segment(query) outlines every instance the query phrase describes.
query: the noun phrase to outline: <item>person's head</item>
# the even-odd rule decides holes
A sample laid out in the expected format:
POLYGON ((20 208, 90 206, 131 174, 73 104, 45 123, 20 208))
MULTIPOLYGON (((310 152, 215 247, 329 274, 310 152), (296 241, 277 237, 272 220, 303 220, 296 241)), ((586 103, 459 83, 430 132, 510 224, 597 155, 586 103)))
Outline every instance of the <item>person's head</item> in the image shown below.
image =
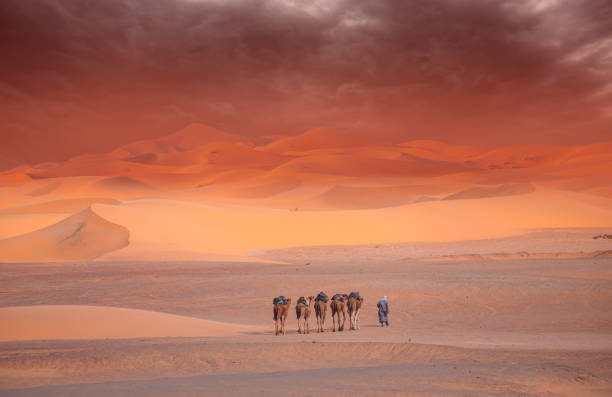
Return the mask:
POLYGON ((383 296, 382 300, 383 298, 383 300, 387 300, 387 296, 383 296))

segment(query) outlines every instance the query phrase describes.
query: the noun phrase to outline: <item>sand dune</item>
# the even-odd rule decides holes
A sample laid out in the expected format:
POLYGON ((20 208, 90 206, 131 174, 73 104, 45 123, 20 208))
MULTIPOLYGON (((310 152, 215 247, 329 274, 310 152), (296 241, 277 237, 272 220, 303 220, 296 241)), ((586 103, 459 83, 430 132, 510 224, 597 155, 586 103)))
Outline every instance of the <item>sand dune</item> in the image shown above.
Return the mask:
POLYGON ((35 189, 27 193, 25 193, 29 196, 40 196, 48 194, 54 191, 60 187, 62 182, 59 180, 55 180, 57 181, 52 181, 48 183, 41 187, 35 189))
POLYGON ((66 213, 74 213, 85 209, 96 203, 115 205, 119 204, 120 202, 116 200, 107 198, 79 198, 77 199, 69 199, 49 201, 26 205, 0 209, 0 216, 18 214, 43 214, 66 213))
POLYGON ((309 155, 292 160, 278 167, 271 172, 275 174, 313 173, 339 175, 357 177, 387 177, 391 176, 424 177, 456 173, 468 171, 464 166, 428 160, 411 158, 403 160, 390 160, 371 157, 362 154, 348 153, 346 154, 317 154, 309 155))
POLYGON ((264 248, 340 244, 363 244, 376 242, 425 241, 445 241, 499 237, 521 233, 524 229, 545 227, 552 228, 579 226, 584 227, 607 226, 612 224, 612 202, 608 199, 581 194, 539 189, 532 193, 519 195, 466 200, 433 201, 379 209, 322 211, 294 211, 236 205, 192 203, 166 200, 141 200, 125 203, 120 206, 94 205, 95 210, 104 218, 127 227, 134 243, 157 244, 161 249, 178 252, 177 260, 181 251, 217 253, 232 255, 245 255, 248 251, 264 248))
MULTIPOLYGON (((201 166, 209 166, 222 167, 226 169, 240 168, 247 165, 251 168, 271 168, 288 160, 276 154, 258 151, 242 143, 237 143, 218 141, 205 144, 184 152, 178 152, 159 155, 156 163, 166 165, 175 165, 184 167, 191 166, 197 169, 201 166)), ((193 170, 193 168, 187 170, 193 170)))
POLYGON ((455 146, 436 141, 424 140, 417 140, 402 143, 398 145, 404 153, 431 160, 446 161, 461 163, 463 163, 466 158, 479 155, 490 150, 491 148, 480 146, 455 146))
POLYGON ((262 327, 226 323, 164 313, 141 310, 112 307, 66 305, 61 306, 28 306, 0 308, 0 321, 3 325, 0 329, 0 341, 15 341, 45 339, 106 339, 129 338, 226 336, 258 332, 263 331, 262 327))
POLYGON ((526 183, 524 184, 508 184, 490 187, 486 186, 475 187, 452 194, 443 198, 445 200, 475 199, 482 198, 527 194, 532 192, 536 189, 533 185, 526 183))
POLYGON ((345 148, 364 146, 377 146, 374 142, 364 139, 357 138, 321 128, 317 128, 305 132, 296 136, 281 138, 265 146, 257 148, 258 150, 289 154, 303 152, 320 149, 345 148))
POLYGON ((92 184, 93 189, 99 189, 112 195, 124 198, 149 197, 159 195, 160 191, 155 187, 134 178, 123 176, 116 177, 113 177, 101 179, 92 184))
POLYGON ((4 172, 0 173, 0 186, 9 186, 13 185, 20 184, 31 181, 30 172, 34 171, 34 169, 28 166, 24 166, 22 165, 4 172))
POLYGON ((448 186, 438 185, 429 185, 388 186, 374 187, 348 186, 336 185, 315 199, 319 201, 326 207, 337 209, 368 209, 390 207, 438 199, 427 195, 444 193, 448 193, 448 186))
POLYGON ((134 156, 138 155, 180 152, 184 152, 192 149, 198 146, 217 141, 235 143, 242 142, 240 143, 251 144, 251 139, 240 135, 224 132, 208 126, 198 123, 192 123, 183 129, 169 135, 155 139, 139 141, 123 146, 114 152, 116 157, 125 157, 126 152, 134 156))
POLYGON ((90 207, 53 225, 22 235, 0 240, 0 262, 58 261, 65 260, 91 260, 103 254, 123 247, 128 244, 129 232, 125 227, 110 222, 97 215, 90 207))
POLYGON ((66 218, 66 214, 61 213, 47 214, 33 213, 35 214, 4 215, 0 217, 0 241, 6 238, 13 237, 28 233, 50 226, 59 222, 66 218))

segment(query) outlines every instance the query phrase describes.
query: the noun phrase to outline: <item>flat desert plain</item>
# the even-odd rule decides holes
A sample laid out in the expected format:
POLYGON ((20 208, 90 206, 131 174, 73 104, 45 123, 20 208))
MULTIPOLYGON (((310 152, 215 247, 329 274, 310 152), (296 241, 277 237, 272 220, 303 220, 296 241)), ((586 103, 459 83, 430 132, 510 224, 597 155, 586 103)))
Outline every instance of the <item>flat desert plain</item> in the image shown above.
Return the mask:
MULTIPOLYGON (((612 396, 612 240, 606 237, 612 233, 612 143, 581 146, 524 145, 503 147, 455 146, 429 140, 382 145, 318 128, 293 137, 256 141, 196 124, 169 136, 130 144, 104 154, 78 156, 64 162, 23 165, 0 173, 0 396, 154 396, 251 395, 454 396, 612 396), (329 311, 323 333, 298 334, 294 306, 298 297, 315 295, 321 290, 330 295, 358 291, 365 298, 358 331, 333 332, 329 311), (286 335, 274 336, 271 299, 280 294, 292 298, 286 335), (390 302, 390 327, 379 327, 375 303, 385 294, 390 302)), ((309 318, 310 330, 315 331, 315 318, 309 318)))

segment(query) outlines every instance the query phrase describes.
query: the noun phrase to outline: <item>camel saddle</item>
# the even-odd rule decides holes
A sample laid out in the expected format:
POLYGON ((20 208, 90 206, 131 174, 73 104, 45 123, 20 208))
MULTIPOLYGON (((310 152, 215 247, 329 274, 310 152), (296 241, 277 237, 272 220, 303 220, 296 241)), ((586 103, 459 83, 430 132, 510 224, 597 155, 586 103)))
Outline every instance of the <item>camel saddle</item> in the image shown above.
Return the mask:
POLYGON ((303 297, 301 297, 297 300, 296 305, 297 307, 299 304, 303 304, 306 308, 308 305, 308 304, 305 298, 305 297, 301 296, 303 297))
POLYGON ((330 299, 337 301, 344 302, 345 299, 343 295, 341 294, 336 294, 330 299))
POLYGON ((351 292, 349 295, 349 299, 352 298, 356 298, 354 299, 360 300, 361 298, 360 294, 358 293, 360 292, 351 292))
POLYGON ((324 302, 325 303, 327 303, 328 299, 328 297, 324 292, 320 292, 315 299, 315 301, 319 301, 320 300, 324 302))
POLYGON ((284 296, 280 296, 273 299, 273 305, 277 305, 275 304, 280 303, 280 305, 286 305, 287 303, 287 301, 285 297, 284 296))

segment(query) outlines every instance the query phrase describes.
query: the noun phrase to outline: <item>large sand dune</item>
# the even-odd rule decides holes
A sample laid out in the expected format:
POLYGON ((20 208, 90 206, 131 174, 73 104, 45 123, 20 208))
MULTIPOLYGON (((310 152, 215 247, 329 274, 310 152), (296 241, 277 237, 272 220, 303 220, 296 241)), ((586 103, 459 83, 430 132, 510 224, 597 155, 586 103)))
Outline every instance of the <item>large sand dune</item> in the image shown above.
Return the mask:
POLYGON ((91 260, 107 252, 121 248, 129 244, 129 230, 120 225, 112 223, 98 216, 90 207, 59 222, 41 229, 25 234, 0 240, 0 261, 7 262, 51 261, 72 260, 91 260))
POLYGON ((3 325, 0 329, 0 341, 12 341, 46 339, 102 339, 125 338, 180 337, 228 336, 263 331, 262 327, 240 325, 206 320, 196 318, 157 312, 111 307, 67 305, 63 306, 48 306, 0 307, 0 321, 3 325))

